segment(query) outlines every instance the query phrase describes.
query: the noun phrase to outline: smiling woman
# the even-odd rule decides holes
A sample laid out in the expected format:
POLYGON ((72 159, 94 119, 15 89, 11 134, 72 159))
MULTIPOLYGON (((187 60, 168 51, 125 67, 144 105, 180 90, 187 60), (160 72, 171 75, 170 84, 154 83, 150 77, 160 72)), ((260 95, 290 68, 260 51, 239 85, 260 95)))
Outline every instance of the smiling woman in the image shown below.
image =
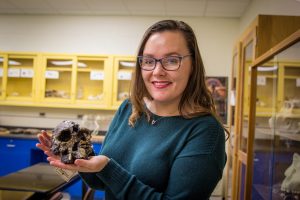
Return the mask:
POLYGON ((208 199, 221 178, 226 161, 225 146, 225 129, 218 120, 215 111, 215 107, 211 96, 205 84, 205 71, 199 51, 195 35, 191 27, 182 21, 164 20, 156 23, 146 31, 138 51, 138 60, 136 64, 130 97, 124 101, 116 113, 107 133, 100 155, 96 156, 91 156, 89 160, 76 159, 74 164, 63 164, 59 157, 52 155, 49 151, 49 137, 44 133, 39 136, 41 144, 37 144, 49 157, 50 164, 62 168, 80 171, 80 175, 91 188, 99 190, 105 190, 105 199, 109 200, 122 199, 137 200, 160 199, 208 199))

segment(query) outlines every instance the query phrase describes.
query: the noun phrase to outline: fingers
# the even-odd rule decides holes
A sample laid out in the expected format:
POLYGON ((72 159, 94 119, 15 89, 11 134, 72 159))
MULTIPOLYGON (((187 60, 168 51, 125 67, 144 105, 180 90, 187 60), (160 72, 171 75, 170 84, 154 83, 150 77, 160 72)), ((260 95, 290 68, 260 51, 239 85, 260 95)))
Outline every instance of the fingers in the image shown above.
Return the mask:
POLYGON ((44 153, 48 156, 47 159, 50 164, 50 165, 65 169, 76 170, 77 170, 78 167, 75 165, 67 165, 61 162, 61 160, 60 156, 54 155, 51 151, 52 139, 51 138, 47 133, 46 131, 42 130, 41 133, 37 136, 40 143, 38 143, 37 142, 36 147, 44 151, 44 153))
POLYGON ((60 159, 58 159, 55 157, 54 157, 50 156, 52 157, 47 157, 47 159, 49 162, 52 161, 60 161, 60 159))
POLYGON ((37 143, 36 146, 37 147, 44 151, 44 152, 46 151, 50 151, 50 148, 52 144, 51 139, 51 138, 47 133, 46 131, 42 130, 40 134, 37 135, 39 136, 37 136, 40 143, 37 143))
POLYGON ((51 139, 51 138, 47 133, 46 131, 42 130, 43 131, 39 134, 38 135, 38 139, 40 142, 42 144, 50 148, 52 144, 51 139))
POLYGON ((38 143, 37 142, 36 147, 44 151, 45 152, 46 151, 50 151, 50 148, 40 143, 38 143))
POLYGON ((51 138, 49 134, 48 136, 48 133, 44 130, 42 130, 42 133, 45 138, 47 138, 47 140, 51 141, 51 138))
POLYGON ((77 167, 78 166, 80 171, 85 172, 93 172, 94 170, 93 163, 91 161, 83 159, 76 159, 74 163, 77 167))
POLYGON ((61 156, 55 155, 50 151, 46 151, 44 152, 48 157, 52 157, 58 160, 62 159, 59 157, 61 156))
POLYGON ((107 163, 106 157, 100 156, 101 157, 96 156, 92 157, 91 158, 90 160, 80 159, 76 159, 74 163, 74 164, 63 164, 58 156, 49 156, 47 159, 51 165, 59 168, 71 170, 82 172, 98 172, 102 170, 107 163))

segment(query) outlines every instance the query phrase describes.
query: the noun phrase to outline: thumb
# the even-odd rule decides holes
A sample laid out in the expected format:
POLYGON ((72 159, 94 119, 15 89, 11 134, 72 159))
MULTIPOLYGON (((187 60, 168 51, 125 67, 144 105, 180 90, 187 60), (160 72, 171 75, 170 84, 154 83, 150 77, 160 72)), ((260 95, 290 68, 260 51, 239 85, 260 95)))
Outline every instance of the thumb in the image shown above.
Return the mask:
POLYGON ((76 159, 74 163, 76 165, 80 167, 83 167, 88 168, 89 164, 88 165, 88 160, 82 159, 76 159))

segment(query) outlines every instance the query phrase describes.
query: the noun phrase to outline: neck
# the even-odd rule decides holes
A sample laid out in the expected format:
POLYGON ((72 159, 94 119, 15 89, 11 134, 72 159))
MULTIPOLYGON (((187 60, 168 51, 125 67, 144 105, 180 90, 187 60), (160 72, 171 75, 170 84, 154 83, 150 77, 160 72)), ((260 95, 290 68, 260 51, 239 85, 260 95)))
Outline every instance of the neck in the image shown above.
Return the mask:
POLYGON ((179 115, 178 104, 176 103, 172 104, 168 103, 164 103, 153 101, 147 100, 146 103, 148 109, 153 113, 160 116, 174 116, 179 115))

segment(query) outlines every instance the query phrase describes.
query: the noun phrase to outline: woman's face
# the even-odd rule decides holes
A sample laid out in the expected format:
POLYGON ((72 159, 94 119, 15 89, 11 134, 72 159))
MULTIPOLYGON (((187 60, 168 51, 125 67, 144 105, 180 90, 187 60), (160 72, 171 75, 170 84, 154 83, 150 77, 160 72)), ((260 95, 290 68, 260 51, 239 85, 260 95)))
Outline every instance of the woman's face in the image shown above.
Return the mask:
MULTIPOLYGON (((156 68, 152 71, 148 71, 142 70, 142 76, 146 87, 149 93, 155 102, 164 104, 166 103, 171 104, 178 105, 181 98, 182 94, 186 87, 189 79, 192 67, 191 65, 192 61, 190 55, 182 59, 180 67, 177 71, 167 71, 163 69, 160 62, 156 62, 156 68)), ((190 54, 184 37, 181 32, 175 31, 166 31, 162 32, 154 33, 148 40, 145 45, 143 56, 152 57, 158 59, 163 58, 169 56, 184 56, 190 54)))

